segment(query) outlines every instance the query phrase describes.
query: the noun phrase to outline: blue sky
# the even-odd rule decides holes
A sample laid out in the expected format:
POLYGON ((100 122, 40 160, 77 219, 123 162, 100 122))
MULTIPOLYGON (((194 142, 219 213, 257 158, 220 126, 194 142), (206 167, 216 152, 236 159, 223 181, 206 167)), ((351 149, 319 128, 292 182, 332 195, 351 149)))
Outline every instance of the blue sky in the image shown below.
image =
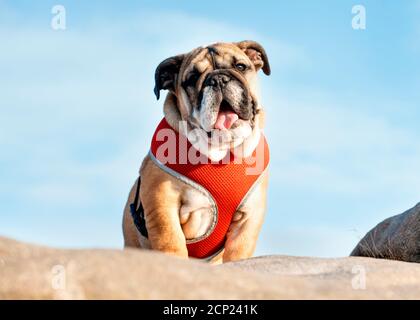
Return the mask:
POLYGON ((311 1, 265 1, 261 4, 238 1, 124 1, 110 1, 105 4, 99 1, 0 1, 0 197, 0 234, 27 241, 62 247, 122 247, 121 217, 126 198, 148 146, 151 134, 162 115, 161 101, 156 101, 153 94, 153 72, 158 63, 166 57, 217 41, 257 40, 265 46, 271 60, 272 76, 261 75, 262 102, 267 110, 268 120, 266 131, 271 147, 271 176, 267 217, 258 243, 257 254, 282 254, 320 256, 346 256, 368 230, 383 219, 406 210, 420 201, 420 105, 420 1, 311 1), (351 7, 357 4, 365 5, 367 13, 367 29, 355 31, 351 27, 351 7), (65 5, 67 27, 65 31, 53 31, 50 26, 52 5, 65 5))

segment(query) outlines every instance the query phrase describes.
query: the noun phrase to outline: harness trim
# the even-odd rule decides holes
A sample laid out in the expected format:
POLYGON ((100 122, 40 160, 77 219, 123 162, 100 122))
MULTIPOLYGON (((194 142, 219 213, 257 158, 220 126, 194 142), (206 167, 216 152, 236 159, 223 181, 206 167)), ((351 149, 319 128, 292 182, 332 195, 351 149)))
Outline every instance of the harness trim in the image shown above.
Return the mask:
POLYGON ((256 188, 260 182, 260 181, 264 175, 268 170, 268 164, 267 166, 263 171, 261 174, 253 184, 241 201, 236 209, 236 211, 240 210, 245 204, 248 199, 256 188))
POLYGON ((213 219, 210 229, 204 234, 196 238, 192 239, 186 239, 187 244, 194 243, 202 240, 208 237, 214 230, 217 224, 218 220, 218 209, 215 200, 211 194, 206 188, 187 177, 170 168, 166 166, 156 158, 149 149, 149 155, 154 163, 159 166, 162 170, 185 183, 189 185, 205 195, 210 201, 212 207, 213 219))

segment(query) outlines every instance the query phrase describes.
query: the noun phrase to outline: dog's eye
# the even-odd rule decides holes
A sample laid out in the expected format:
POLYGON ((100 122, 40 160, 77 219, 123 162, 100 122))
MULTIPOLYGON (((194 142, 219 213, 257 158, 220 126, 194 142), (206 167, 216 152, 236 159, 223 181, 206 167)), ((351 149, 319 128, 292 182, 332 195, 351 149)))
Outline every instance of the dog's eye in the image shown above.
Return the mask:
POLYGON ((244 71, 248 68, 247 67, 245 64, 241 63, 237 63, 235 66, 235 68, 239 71, 243 72, 244 71))
POLYGON ((200 76, 201 75, 197 72, 196 71, 192 72, 183 84, 185 86, 195 86, 200 76))

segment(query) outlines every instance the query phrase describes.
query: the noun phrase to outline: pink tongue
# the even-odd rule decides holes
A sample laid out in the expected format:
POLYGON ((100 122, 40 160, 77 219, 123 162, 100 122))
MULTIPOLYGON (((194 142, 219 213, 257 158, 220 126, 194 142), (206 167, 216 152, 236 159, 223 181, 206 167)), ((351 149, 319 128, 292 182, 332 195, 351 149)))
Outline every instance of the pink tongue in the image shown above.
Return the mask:
POLYGON ((230 129, 232 126, 238 119, 239 118, 237 114, 231 111, 220 111, 218 115, 215 125, 214 124, 215 129, 224 130, 230 129))

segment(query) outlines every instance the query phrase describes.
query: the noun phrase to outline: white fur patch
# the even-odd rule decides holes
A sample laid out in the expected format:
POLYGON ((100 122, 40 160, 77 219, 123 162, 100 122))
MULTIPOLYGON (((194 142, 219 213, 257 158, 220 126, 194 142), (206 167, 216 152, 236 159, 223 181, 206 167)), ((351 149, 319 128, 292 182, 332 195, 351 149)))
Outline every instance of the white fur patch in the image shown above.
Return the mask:
POLYGON ((217 118, 217 112, 214 112, 213 109, 214 106, 217 102, 218 97, 216 95, 214 90, 210 87, 205 87, 203 91, 203 97, 201 105, 199 114, 199 118, 200 124, 203 129, 208 132, 212 130, 217 118))
POLYGON ((213 212, 212 206, 208 197, 198 190, 189 187, 182 195, 182 204, 179 215, 182 229, 187 240, 192 240, 200 237, 206 234, 212 226, 215 218, 213 212))

